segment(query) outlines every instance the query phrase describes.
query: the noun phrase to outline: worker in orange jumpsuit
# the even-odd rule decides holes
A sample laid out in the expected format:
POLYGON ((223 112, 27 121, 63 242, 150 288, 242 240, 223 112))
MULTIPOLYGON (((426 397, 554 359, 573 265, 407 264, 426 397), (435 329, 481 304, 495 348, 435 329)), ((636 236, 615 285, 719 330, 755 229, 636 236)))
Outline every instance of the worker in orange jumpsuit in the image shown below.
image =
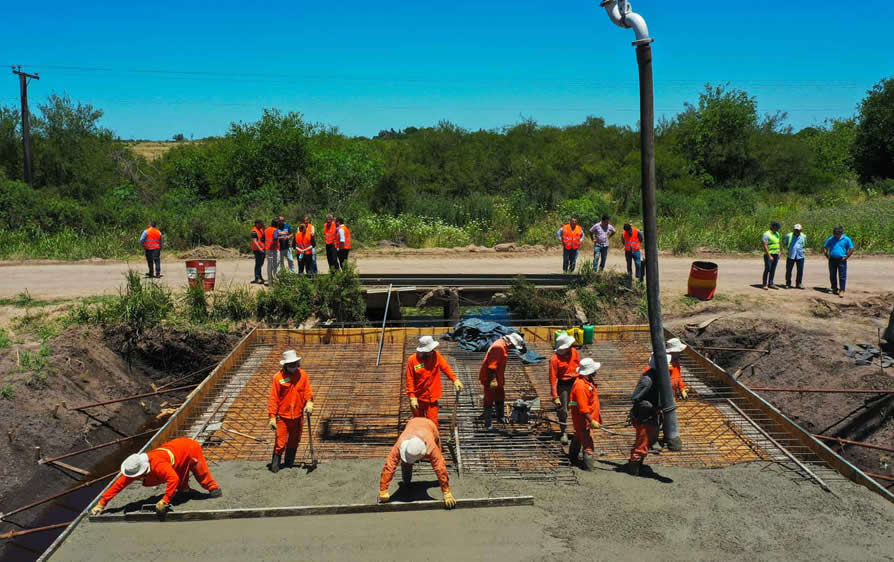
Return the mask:
POLYGON ((551 392, 551 396, 557 408, 558 419, 561 430, 560 440, 563 445, 569 442, 567 434, 567 420, 569 408, 569 399, 572 387, 577 376, 577 368, 580 362, 579 352, 573 347, 575 340, 572 336, 565 334, 557 339, 555 353, 550 360, 549 367, 549 373, 551 392))
POLYGON ((682 343, 679 338, 673 338, 666 341, 666 352, 670 355, 671 359, 668 363, 672 389, 676 397, 684 400, 688 398, 688 390, 682 377, 682 370, 680 358, 680 353, 687 348, 687 345, 682 343))
POLYGON ((200 485, 210 492, 209 497, 215 498, 222 496, 222 491, 210 472, 199 443, 190 438, 178 438, 165 443, 160 447, 149 451, 128 456, 121 465, 121 475, 101 497, 97 504, 91 509, 90 514, 94 516, 101 514, 108 502, 130 484, 139 480, 146 487, 153 487, 162 484, 166 485, 164 497, 155 505, 157 513, 163 514, 168 508, 175 494, 190 491, 189 483, 190 473, 195 476, 200 485))
POLYGON ((283 352, 283 359, 279 362, 282 368, 273 376, 268 403, 269 425, 276 434, 276 440, 269 470, 275 473, 280 469, 283 452, 285 452, 284 466, 289 467, 293 466, 303 427, 303 416, 313 412, 313 395, 307 372, 300 368, 300 358, 293 349, 283 352))
POLYGON ((450 489, 446 465, 441 450, 441 444, 437 427, 429 418, 415 417, 410 420, 390 452, 381 475, 378 502, 383 503, 389 501, 390 495, 388 489, 398 465, 402 467, 402 484, 409 485, 412 478, 412 468, 415 463, 426 458, 429 461, 438 479, 443 495, 445 507, 451 509, 456 506, 456 501, 450 489))
MULTIPOLYGON (((630 475, 639 476, 644 461, 652 446, 657 442, 662 414, 662 407, 655 366, 654 357, 650 357, 649 366, 643 373, 632 395, 633 407, 630 414, 635 432, 635 441, 627 468, 630 475)), ((671 359, 669 354, 667 360, 670 365, 671 359)))
POLYGON ((443 356, 435 349, 440 344, 431 336, 422 336, 414 354, 409 357, 406 368, 406 390, 414 417, 426 417, 438 426, 438 418, 439 400, 442 394, 441 373, 445 374, 454 384, 455 389, 460 392, 463 388, 463 384, 458 379, 443 356))
POLYGON ((574 381, 570 397, 572 419, 575 430, 574 437, 569 448, 569 453, 572 463, 577 463, 579 452, 583 449, 584 466, 585 470, 591 470, 595 467, 594 454, 594 443, 590 429, 597 429, 601 427, 602 421, 597 387, 595 377, 602 364, 590 358, 584 358, 580 362, 577 372, 579 377, 574 381))
POLYGON ((518 333, 511 333, 500 338, 490 345, 479 372, 479 379, 484 389, 484 421, 486 429, 491 429, 495 409, 498 422, 503 422, 505 411, 505 370, 509 349, 525 350, 523 336, 518 333))

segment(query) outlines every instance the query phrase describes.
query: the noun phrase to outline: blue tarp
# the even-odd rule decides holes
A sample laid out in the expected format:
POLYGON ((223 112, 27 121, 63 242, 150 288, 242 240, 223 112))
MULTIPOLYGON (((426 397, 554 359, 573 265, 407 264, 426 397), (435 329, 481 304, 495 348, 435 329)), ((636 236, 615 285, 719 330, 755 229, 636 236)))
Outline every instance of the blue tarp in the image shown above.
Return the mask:
MULTIPOLYGON (((485 353, 492 343, 501 337, 513 333, 522 334, 517 330, 492 321, 487 321, 475 318, 460 321, 455 325, 453 331, 446 334, 441 338, 457 342, 460 347, 467 350, 485 353)), ((539 363, 547 359, 531 350, 527 350, 523 353, 515 350, 524 363, 530 364, 539 363)))

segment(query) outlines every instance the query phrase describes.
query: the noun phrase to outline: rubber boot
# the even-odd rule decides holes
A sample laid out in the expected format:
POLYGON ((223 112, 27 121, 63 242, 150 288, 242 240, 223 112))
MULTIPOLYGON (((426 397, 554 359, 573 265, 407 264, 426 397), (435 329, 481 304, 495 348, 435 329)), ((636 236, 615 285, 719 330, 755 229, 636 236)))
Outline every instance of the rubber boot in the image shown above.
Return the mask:
POLYGON ((402 484, 406 485, 410 484, 412 480, 413 470, 413 465, 408 465, 401 463, 402 477, 402 484))
POLYGON ((493 426, 493 406, 484 406, 484 426, 486 430, 491 430, 493 426))
POLYGON ((281 455, 273 453, 270 467, 270 471, 274 473, 278 472, 280 468, 281 459, 281 455))
POLYGON ((639 476, 643 464, 643 460, 636 461, 628 461, 628 471, 630 475, 635 476, 639 476))
POLYGON ((496 418, 497 423, 506 423, 505 414, 505 402, 495 402, 496 418))
POLYGON ((297 448, 288 448, 285 450, 284 461, 284 466, 288 468, 292 468, 294 464, 295 456, 296 458, 297 448))
POLYGON ((585 452, 583 456, 584 463, 583 466, 584 470, 590 471, 595 469, 595 460, 593 455, 585 452))
POLYGON ((570 460, 572 464, 577 464, 581 448, 581 444, 576 438, 572 438, 569 448, 568 455, 570 460))

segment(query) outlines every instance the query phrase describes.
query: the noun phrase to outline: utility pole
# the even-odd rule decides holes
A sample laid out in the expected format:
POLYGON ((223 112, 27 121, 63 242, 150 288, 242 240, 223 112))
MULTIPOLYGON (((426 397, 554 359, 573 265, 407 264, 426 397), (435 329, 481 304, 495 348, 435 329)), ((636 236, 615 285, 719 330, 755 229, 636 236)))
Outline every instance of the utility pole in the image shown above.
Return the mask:
POLYGON ((634 30, 636 35, 635 45, 639 72, 641 148, 641 184, 645 238, 647 299, 650 332, 655 368, 658 374, 659 389, 664 413, 663 425, 665 442, 672 451, 682 451, 682 441, 679 432, 675 401, 669 374, 660 301, 660 293, 658 263, 655 150, 654 133, 654 97, 651 44, 654 40, 649 35, 645 20, 638 14, 633 12, 631 4, 626 0, 603 0, 601 4, 612 21, 620 27, 634 30))
POLYGON ((31 79, 39 80, 39 75, 22 72, 21 65, 12 67, 12 72, 19 76, 21 100, 21 108, 23 143, 24 161, 24 176, 26 183, 33 187, 32 166, 32 158, 30 132, 30 122, 28 106, 27 93, 28 80, 31 79))

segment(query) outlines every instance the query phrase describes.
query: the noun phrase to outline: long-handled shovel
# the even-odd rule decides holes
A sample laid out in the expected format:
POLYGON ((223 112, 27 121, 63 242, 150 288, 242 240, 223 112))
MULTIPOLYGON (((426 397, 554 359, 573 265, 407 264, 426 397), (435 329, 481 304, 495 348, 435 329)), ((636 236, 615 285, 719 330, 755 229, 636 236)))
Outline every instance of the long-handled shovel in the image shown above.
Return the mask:
POLYGON ((309 444, 311 460, 308 471, 312 471, 316 469, 318 464, 315 457, 313 441, 313 430, 311 424, 311 414, 309 411, 307 414, 307 429, 309 440, 309 444))

